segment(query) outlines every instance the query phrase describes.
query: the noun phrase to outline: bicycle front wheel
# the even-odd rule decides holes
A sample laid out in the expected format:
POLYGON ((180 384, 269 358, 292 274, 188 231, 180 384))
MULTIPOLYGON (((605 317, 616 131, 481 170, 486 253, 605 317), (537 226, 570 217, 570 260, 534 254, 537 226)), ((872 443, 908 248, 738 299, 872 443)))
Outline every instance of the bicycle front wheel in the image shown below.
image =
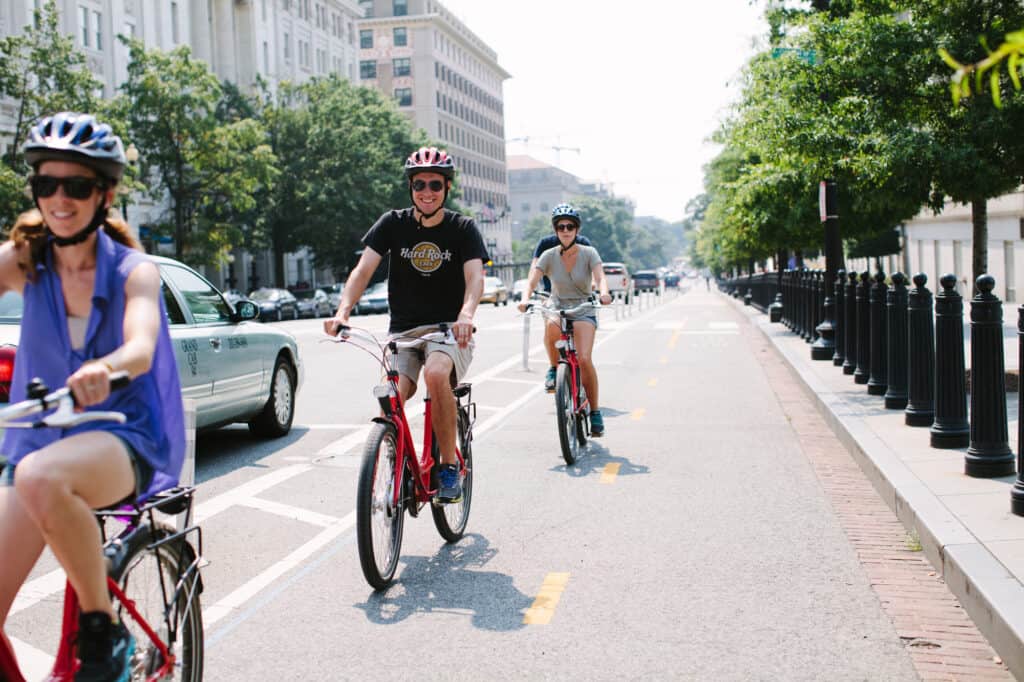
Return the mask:
MULTIPOLYGON (((141 545, 125 560, 119 586, 144 621, 152 628, 174 656, 174 665, 164 676, 155 677, 167 662, 159 649, 137 620, 130 614, 124 603, 114 599, 114 611, 120 621, 124 623, 135 639, 135 652, 131 660, 131 680, 138 681, 154 679, 187 682, 199 682, 203 677, 204 647, 199 574, 197 569, 187 572, 194 559, 182 539, 151 548, 141 545)), ((154 530, 153 542, 159 542, 176 533, 173 529, 161 525, 154 530)))
POLYGON ((568 465, 572 465, 577 461, 579 452, 578 430, 576 424, 576 414, 573 402, 569 364, 562 363, 557 367, 555 397, 557 422, 560 442, 563 458, 568 465))
POLYGON ((578 403, 582 408, 576 414, 576 431, 579 449, 585 447, 589 436, 589 426, 588 422, 589 416, 589 407, 583 407, 588 404, 586 391, 582 384, 582 377, 579 386, 579 396, 578 403))
POLYGON ((439 505, 431 505, 432 516, 436 527, 443 539, 450 543, 457 542, 464 534, 470 512, 473 484, 472 435, 469 423, 469 418, 465 411, 460 409, 457 416, 458 440, 465 467, 465 476, 462 483, 462 497, 459 502, 439 505))
POLYGON ((395 471, 398 448, 396 432, 392 425, 376 423, 371 430, 366 442, 358 483, 356 514, 357 543, 362 571, 367 582, 376 590, 381 590, 388 586, 396 572, 403 532, 404 516, 403 498, 399 494, 396 506, 394 493, 396 484, 401 491, 403 471, 396 481, 395 471))

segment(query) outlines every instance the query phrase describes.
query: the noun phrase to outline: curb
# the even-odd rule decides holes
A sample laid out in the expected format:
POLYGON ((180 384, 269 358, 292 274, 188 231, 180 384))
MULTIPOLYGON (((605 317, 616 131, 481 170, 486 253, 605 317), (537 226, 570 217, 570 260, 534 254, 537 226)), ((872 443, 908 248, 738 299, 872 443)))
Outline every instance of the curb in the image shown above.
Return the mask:
MULTIPOLYGON (((802 387, 833 432, 858 464, 882 498, 908 530, 916 533, 925 554, 933 566, 939 570, 949 588, 1015 677, 1024 680, 1024 587, 903 462, 883 440, 853 412, 843 398, 802 367, 793 350, 777 342, 776 327, 755 309, 747 318, 762 333, 800 381, 802 387)), ((751 310, 740 305, 735 306, 741 310, 751 310)))

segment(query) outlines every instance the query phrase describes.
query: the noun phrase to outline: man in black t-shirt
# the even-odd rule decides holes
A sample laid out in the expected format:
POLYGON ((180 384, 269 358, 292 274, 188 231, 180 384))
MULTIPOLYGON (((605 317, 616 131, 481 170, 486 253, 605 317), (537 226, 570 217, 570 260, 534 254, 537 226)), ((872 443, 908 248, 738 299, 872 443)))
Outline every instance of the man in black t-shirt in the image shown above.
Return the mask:
POLYGON ((427 342, 423 349, 401 349, 395 364, 400 374, 399 387, 406 401, 415 393, 421 368, 432 403, 432 424, 440 452, 437 501, 444 502, 461 501, 461 477, 456 454, 456 402, 451 386, 465 375, 472 357, 473 318, 483 291, 483 263, 488 257, 482 236, 472 219, 443 208, 455 170, 451 157, 444 150, 424 147, 412 153, 405 164, 413 207, 385 212, 363 237, 364 250, 357 265, 345 284, 336 316, 324 323, 325 332, 333 336, 343 326, 383 257, 389 255, 388 299, 391 317, 389 332, 406 336, 417 336, 436 329, 439 323, 449 324, 458 346, 427 342))

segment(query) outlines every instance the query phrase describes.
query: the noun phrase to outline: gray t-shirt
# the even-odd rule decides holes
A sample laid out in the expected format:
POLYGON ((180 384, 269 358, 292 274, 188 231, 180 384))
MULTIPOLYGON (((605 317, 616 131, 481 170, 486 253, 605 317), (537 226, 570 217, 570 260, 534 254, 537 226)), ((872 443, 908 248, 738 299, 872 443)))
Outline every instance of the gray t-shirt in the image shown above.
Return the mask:
POLYGON ((536 266, 551 280, 553 305, 559 308, 567 308, 572 307, 586 300, 592 292, 593 267, 600 267, 602 262, 597 250, 592 247, 576 244, 579 252, 572 270, 568 272, 560 256, 560 247, 556 246, 545 251, 539 258, 536 266))

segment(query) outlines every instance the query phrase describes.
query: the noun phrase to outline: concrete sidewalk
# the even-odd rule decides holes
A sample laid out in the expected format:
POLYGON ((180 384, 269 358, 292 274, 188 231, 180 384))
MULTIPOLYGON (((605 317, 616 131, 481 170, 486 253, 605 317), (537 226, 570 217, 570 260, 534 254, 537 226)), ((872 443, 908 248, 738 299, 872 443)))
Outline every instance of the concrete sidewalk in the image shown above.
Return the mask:
MULTIPOLYGON (((810 346, 782 325, 770 323, 768 316, 736 299, 729 298, 765 334, 799 378, 823 416, 903 524, 920 539, 923 550, 986 638, 1018 679, 1024 679, 1024 518, 1010 513, 1010 490, 1016 478, 976 479, 963 474, 966 448, 943 450, 929 447, 929 429, 905 426, 903 410, 885 410, 882 397, 867 395, 866 387, 857 384, 829 361, 811 361, 810 346)), ((1018 394, 1007 393, 1010 448, 1017 453, 1018 394)), ((1007 338, 1007 367, 1016 368, 1017 342, 1007 338)), ((1016 306, 1013 306, 1012 327, 1016 328, 1016 306)))

